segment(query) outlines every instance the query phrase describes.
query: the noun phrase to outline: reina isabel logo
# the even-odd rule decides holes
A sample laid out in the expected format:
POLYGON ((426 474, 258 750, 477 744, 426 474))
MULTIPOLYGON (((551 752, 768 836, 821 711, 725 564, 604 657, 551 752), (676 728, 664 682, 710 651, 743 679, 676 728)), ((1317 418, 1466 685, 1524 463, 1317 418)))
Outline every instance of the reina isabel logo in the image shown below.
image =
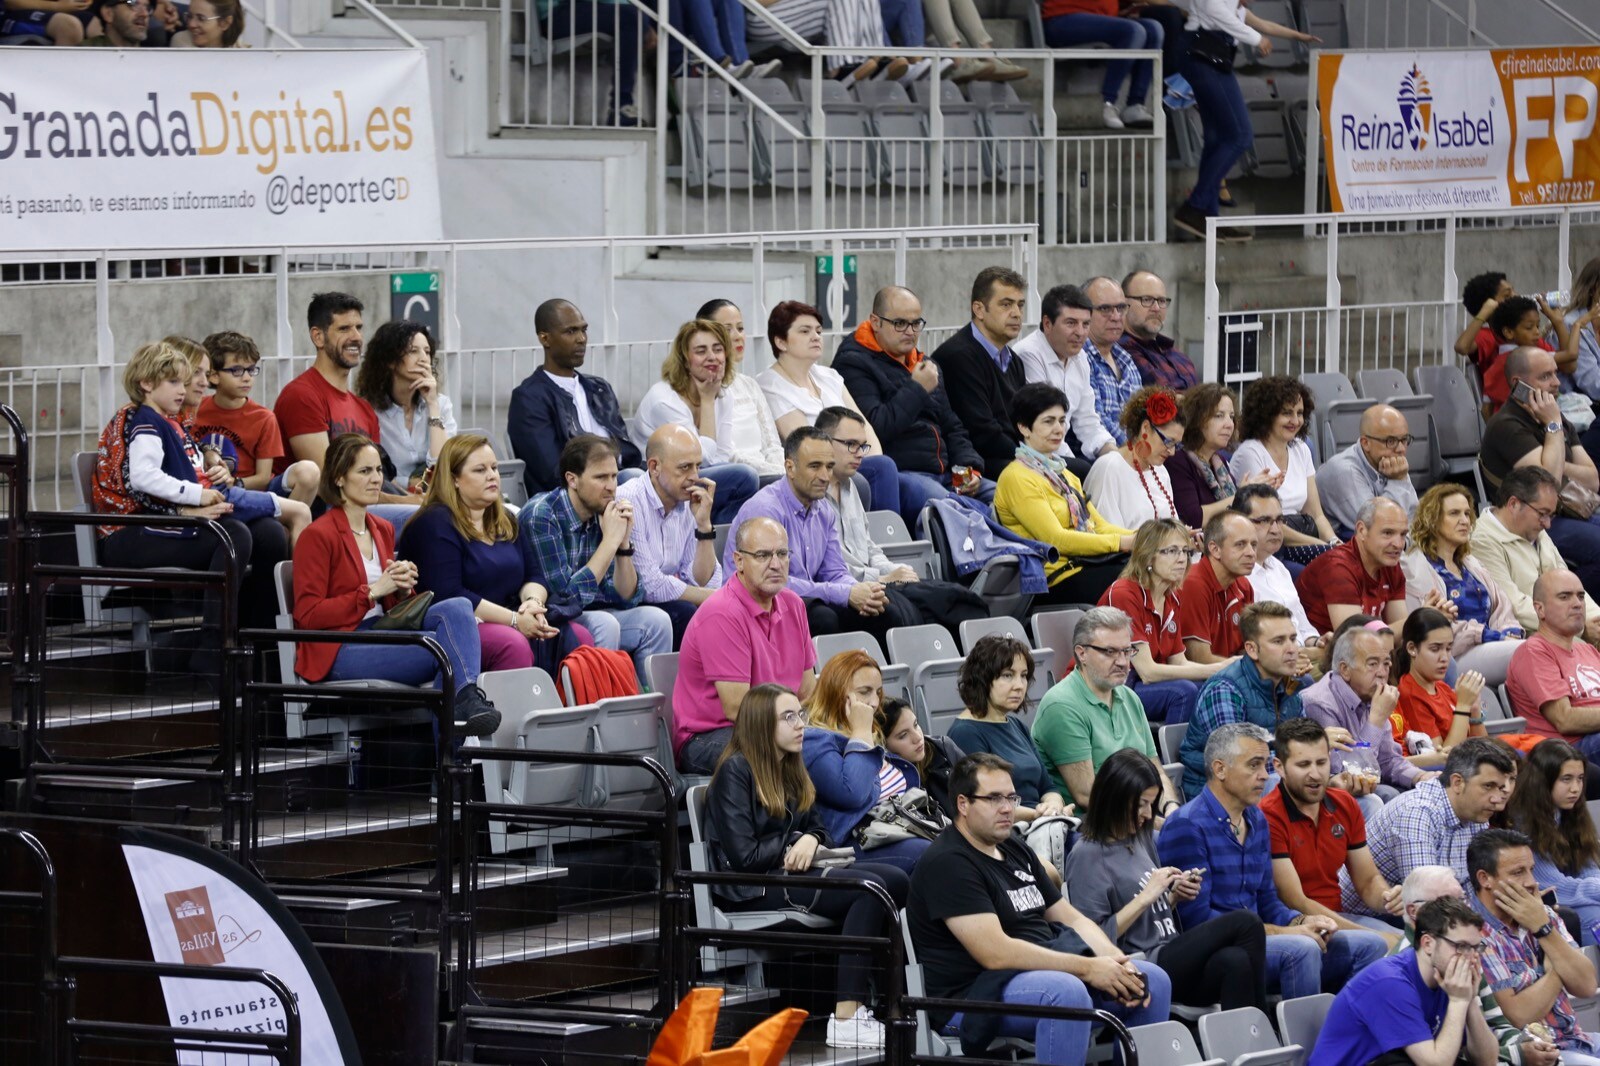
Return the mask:
POLYGON ((1432 113, 1433 99, 1429 83, 1415 63, 1402 79, 1397 96, 1401 121, 1411 148, 1415 151, 1427 146, 1432 128, 1432 113))

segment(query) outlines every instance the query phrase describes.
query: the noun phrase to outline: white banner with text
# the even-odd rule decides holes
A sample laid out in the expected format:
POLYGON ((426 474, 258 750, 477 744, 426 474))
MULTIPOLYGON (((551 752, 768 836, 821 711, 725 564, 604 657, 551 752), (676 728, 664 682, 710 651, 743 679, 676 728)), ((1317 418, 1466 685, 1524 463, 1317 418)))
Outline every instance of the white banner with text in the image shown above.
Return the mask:
POLYGON ((140 50, 15 48, 0 66, 0 248, 22 250, 77 248, 140 248, 429 241, 441 238, 437 167, 426 58, 420 50, 140 50))

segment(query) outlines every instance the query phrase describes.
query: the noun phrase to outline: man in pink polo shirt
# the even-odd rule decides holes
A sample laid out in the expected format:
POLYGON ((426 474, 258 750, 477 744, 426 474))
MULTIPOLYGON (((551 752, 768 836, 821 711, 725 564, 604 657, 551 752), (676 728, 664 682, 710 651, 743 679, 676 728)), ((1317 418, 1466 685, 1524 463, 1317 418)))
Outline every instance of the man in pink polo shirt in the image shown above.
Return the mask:
POLYGON ((686 773, 711 774, 730 737, 741 701, 752 685, 778 682, 806 699, 816 683, 816 661, 803 600, 788 588, 789 552, 786 530, 775 520, 763 517, 745 520, 734 533, 734 576, 697 608, 684 633, 673 697, 674 746, 679 766, 686 773))
POLYGON ((1511 659, 1507 687, 1514 711, 1526 719, 1528 733, 1565 739, 1592 760, 1600 758, 1600 652, 1582 638, 1585 626, 1585 595, 1581 579, 1570 570, 1550 570, 1538 575, 1531 593, 1540 623, 1539 629, 1519 647, 1511 659))

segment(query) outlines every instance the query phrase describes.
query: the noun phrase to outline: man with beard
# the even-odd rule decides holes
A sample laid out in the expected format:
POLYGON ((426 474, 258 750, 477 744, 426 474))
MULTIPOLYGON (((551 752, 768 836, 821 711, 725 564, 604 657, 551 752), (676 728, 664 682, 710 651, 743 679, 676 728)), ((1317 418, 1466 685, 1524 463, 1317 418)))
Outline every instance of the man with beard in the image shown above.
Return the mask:
POLYGON ((137 48, 143 45, 148 37, 151 10, 148 0, 99 0, 93 7, 101 22, 104 31, 99 35, 86 39, 82 44, 91 47, 137 48))
POLYGON ((1340 929, 1358 932, 1377 930, 1391 950, 1398 941, 1397 929, 1379 919, 1351 920, 1340 912, 1339 872, 1345 870, 1370 908, 1397 916, 1401 910, 1400 888, 1386 883, 1373 864, 1366 846, 1364 817, 1354 797, 1331 774, 1328 738, 1321 724, 1303 716, 1279 724, 1274 743, 1282 776, 1279 783, 1260 803, 1270 828, 1274 882, 1284 903, 1307 914, 1320 914, 1333 919, 1340 929))
MULTIPOLYGON (((1018 803, 1009 763, 988 752, 963 757, 952 770, 949 789, 956 817, 921 857, 913 874, 907 911, 910 930, 932 997, 1110 1010, 1132 1027, 1168 1018, 1171 989, 1167 974, 1153 963, 1130 960, 1104 933, 1061 895, 1036 854, 1012 832, 1018 803)), ((1085 1062, 1090 1035, 1089 1023, 985 1014, 956 1015, 948 1021, 960 1030, 964 1053, 979 1055, 997 1035, 1034 1040, 1038 1062, 1066 1064, 1085 1062)), ((935 1016, 934 1023, 942 1029, 947 1019, 935 1016)))
POLYGON ((941 370, 952 410, 966 429, 983 462, 984 475, 997 481, 1004 467, 1011 462, 1020 439, 1008 416, 1012 397, 1026 381, 1024 364, 1012 348, 1022 328, 1027 282, 1013 270, 991 266, 978 273, 971 290, 971 321, 967 330, 958 330, 930 355, 941 370))
POLYGON ((1162 333, 1171 299, 1161 278, 1150 270, 1135 269, 1121 281, 1127 306, 1124 323, 1125 329, 1120 342, 1133 358, 1145 385, 1163 385, 1180 394, 1199 382, 1199 375, 1191 359, 1175 346, 1174 339, 1162 333))
POLYGON ((1174 907, 1185 929, 1240 909, 1257 914, 1267 926, 1267 980, 1287 999, 1337 990, 1346 980, 1386 953, 1386 941, 1372 932, 1341 929, 1335 920, 1323 914, 1296 911, 1280 898, 1273 879, 1269 824, 1259 805, 1268 777, 1272 734, 1252 722, 1232 722, 1210 733, 1204 754, 1209 776, 1196 797, 1168 817, 1156 843, 1161 864, 1203 873, 1200 893, 1193 899, 1175 901, 1174 907))
POLYGON ((531 500, 518 516, 519 539, 525 555, 548 589, 547 608, 556 617, 573 618, 590 631, 597 646, 630 653, 643 686, 648 656, 672 650, 673 630, 671 618, 659 607, 644 604, 632 546, 633 504, 617 498, 617 449, 613 440, 582 433, 568 441, 561 454, 560 469, 565 485, 531 500))
MULTIPOLYGON (((1321 633, 1331 632, 1349 615, 1360 612, 1385 621, 1397 628, 1407 619, 1405 576, 1399 564, 1406 545, 1408 521, 1405 509, 1386 496, 1369 499, 1356 514, 1354 538, 1319 555, 1301 572, 1296 584, 1309 621, 1321 633)), ((1440 608, 1453 615, 1453 609, 1440 608)))
MULTIPOLYGON (((334 438, 346 433, 362 433, 376 445, 381 445, 381 429, 372 406, 350 389, 350 373, 360 363, 363 352, 363 303, 355 297, 339 291, 313 295, 307 314, 310 339, 317 352, 312 365, 282 388, 272 409, 289 454, 274 459, 274 477, 267 490, 284 497, 291 495, 282 475, 297 461, 309 461, 321 469, 328 446, 334 438)), ((397 535, 417 508, 415 498, 405 494, 382 493, 370 511, 391 522, 397 535)))

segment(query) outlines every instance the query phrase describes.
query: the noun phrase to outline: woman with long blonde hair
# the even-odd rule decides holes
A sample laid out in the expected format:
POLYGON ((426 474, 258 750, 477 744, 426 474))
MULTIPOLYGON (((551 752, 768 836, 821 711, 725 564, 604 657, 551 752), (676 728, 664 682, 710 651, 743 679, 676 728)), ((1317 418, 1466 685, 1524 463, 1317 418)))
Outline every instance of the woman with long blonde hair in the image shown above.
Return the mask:
MULTIPOLYGON (((821 818, 833 839, 848 843, 880 801, 922 786, 918 771, 910 762, 884 749, 875 729, 875 716, 883 700, 881 669, 865 651, 853 650, 837 653, 823 667, 807 707, 809 718, 803 749, 806 768, 816 788, 821 818)), ((930 841, 914 838, 873 848, 869 853, 858 850, 858 856, 868 855, 877 863, 892 863, 909 874, 930 841)))
MULTIPOLYGON (((891 920, 872 896, 860 891, 795 888, 782 882, 790 874, 877 882, 903 908, 909 892, 909 877, 896 867, 858 862, 843 868, 817 868, 818 848, 848 843, 831 836, 816 804, 816 794, 801 755, 807 720, 797 696, 782 686, 768 683, 752 687, 742 699, 729 742, 711 779, 706 799, 706 834, 714 864, 722 870, 774 876, 767 886, 715 886, 722 908, 730 910, 802 909, 840 922, 845 936, 887 936, 891 920)), ((870 962, 864 954, 846 952, 839 957, 836 1009, 828 1024, 827 1044, 837 1047, 882 1047, 885 1029, 865 1005, 869 990, 870 962)))
POLYGON ((536 665, 553 673, 566 653, 587 640, 587 634, 570 619, 550 619, 547 607, 548 591, 539 581, 530 555, 517 544, 517 525, 502 498, 497 458, 487 438, 467 433, 446 440, 438 456, 434 476, 420 511, 407 523, 399 540, 399 555, 417 565, 419 591, 432 591, 439 600, 460 597, 469 602, 477 620, 484 670, 517 669, 536 665))

